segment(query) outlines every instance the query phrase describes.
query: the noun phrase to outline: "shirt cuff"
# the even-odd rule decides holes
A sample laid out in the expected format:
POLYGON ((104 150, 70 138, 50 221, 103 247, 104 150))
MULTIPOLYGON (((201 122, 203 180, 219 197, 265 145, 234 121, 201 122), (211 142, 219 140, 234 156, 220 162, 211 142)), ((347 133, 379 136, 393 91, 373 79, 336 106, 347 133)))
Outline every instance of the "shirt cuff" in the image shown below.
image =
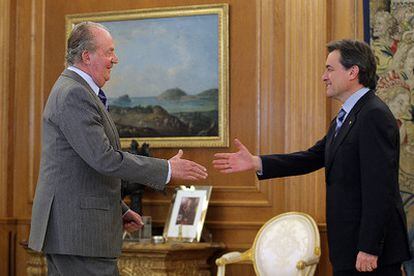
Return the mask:
POLYGON ((128 209, 122 216, 123 219, 125 215, 131 211, 131 209, 128 209))
POLYGON ((168 162, 168 173, 166 183, 167 184, 170 182, 171 178, 171 165, 169 160, 167 160, 168 162))
POLYGON ((262 176, 263 174, 263 167, 262 160, 259 155, 259 159, 261 164, 260 163, 261 170, 256 171, 256 173, 258 176, 262 176))

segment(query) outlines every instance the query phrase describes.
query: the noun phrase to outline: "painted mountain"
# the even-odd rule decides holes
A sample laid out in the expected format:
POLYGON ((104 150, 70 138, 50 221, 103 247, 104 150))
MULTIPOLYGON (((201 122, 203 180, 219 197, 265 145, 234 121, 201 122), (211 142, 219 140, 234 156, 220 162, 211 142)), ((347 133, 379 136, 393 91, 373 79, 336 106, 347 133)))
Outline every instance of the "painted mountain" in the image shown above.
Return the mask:
POLYGON ((197 136, 218 136, 218 89, 215 88, 203 91, 198 94, 192 95, 188 94, 180 88, 173 88, 165 91, 154 97, 131 97, 126 94, 114 99, 115 98, 109 98, 110 113, 118 129, 120 136, 124 138, 139 137, 174 137, 197 136))

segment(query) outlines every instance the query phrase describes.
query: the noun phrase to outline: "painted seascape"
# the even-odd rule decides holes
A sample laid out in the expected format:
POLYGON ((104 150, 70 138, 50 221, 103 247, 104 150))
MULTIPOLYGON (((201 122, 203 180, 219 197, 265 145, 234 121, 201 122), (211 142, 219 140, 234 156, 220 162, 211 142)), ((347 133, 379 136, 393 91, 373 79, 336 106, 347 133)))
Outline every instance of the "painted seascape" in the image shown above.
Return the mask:
POLYGON ((105 88, 109 101, 110 113, 118 129, 121 138, 144 137, 159 137, 218 136, 219 93, 218 72, 218 15, 199 15, 164 18, 157 18, 123 21, 102 22, 111 32, 115 41, 116 53, 119 58, 119 64, 115 65, 112 70, 111 80, 105 88))

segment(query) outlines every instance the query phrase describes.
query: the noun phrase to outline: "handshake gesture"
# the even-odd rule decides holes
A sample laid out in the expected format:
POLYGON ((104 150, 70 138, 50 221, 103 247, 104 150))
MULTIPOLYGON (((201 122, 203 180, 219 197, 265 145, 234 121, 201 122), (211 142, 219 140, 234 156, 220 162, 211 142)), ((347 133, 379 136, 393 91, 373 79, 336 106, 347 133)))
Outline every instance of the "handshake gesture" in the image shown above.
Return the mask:
MULTIPOLYGON (((262 171, 262 166, 260 158, 251 154, 245 146, 236 138, 234 142, 239 151, 232 153, 217 153, 214 155, 213 166, 221 172, 226 174, 250 170, 262 171)), ((182 159, 183 151, 179 149, 179 152, 169 160, 171 167, 171 179, 180 180, 197 180, 206 179, 208 175, 205 167, 193 161, 182 159)))

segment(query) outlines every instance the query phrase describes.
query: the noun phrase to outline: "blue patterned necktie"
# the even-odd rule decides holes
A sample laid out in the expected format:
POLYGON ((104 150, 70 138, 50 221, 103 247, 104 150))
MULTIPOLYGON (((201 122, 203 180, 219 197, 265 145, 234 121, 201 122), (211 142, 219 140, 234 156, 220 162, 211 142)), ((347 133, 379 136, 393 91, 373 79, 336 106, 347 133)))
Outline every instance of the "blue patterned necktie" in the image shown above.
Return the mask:
POLYGON ((107 110, 109 111, 109 107, 107 103, 107 98, 104 92, 102 91, 104 90, 99 89, 99 91, 98 96, 101 101, 107 110))
POLYGON ((346 113, 346 111, 345 110, 341 108, 341 109, 338 114, 336 119, 335 136, 336 137, 343 123, 346 113))

